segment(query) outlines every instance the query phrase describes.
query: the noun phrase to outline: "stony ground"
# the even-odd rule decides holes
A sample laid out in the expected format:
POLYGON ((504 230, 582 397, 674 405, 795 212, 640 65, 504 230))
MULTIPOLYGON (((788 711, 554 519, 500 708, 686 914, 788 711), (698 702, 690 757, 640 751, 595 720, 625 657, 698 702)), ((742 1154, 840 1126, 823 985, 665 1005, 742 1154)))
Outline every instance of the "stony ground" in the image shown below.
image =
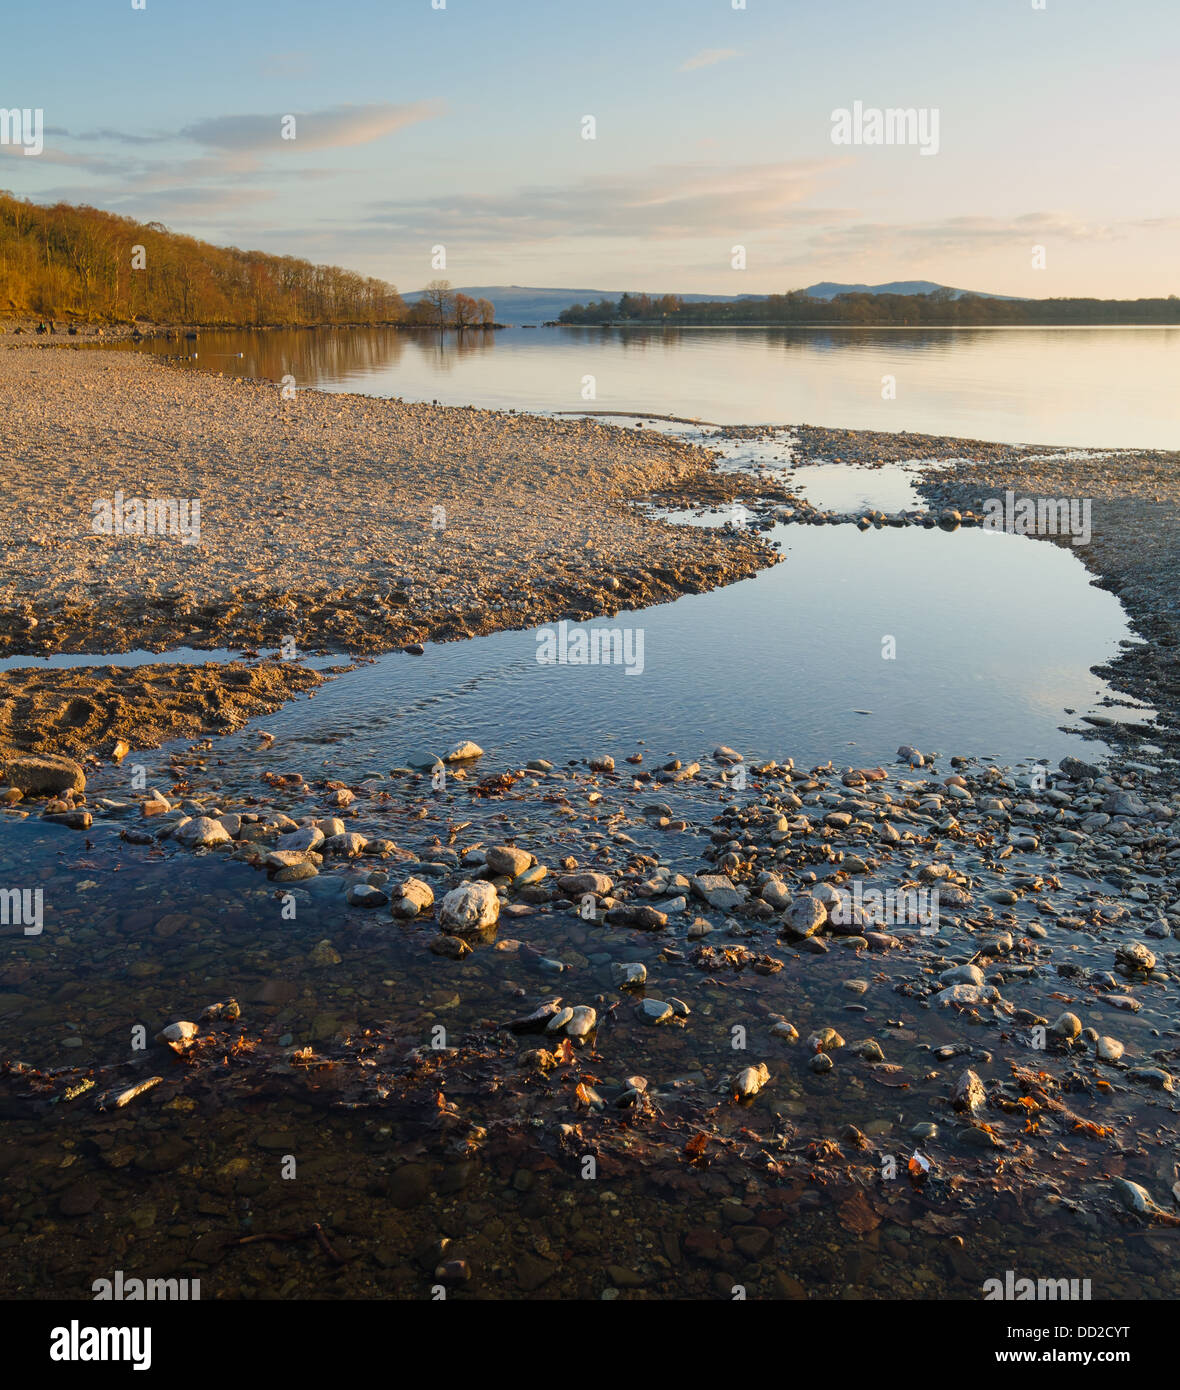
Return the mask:
POLYGON ((674 528, 638 514, 628 501, 658 491, 717 489, 706 451, 633 428, 303 391, 285 402, 273 384, 177 372, 142 355, 34 347, 7 336, 0 345, 0 470, 7 480, 0 585, 0 652, 117 651, 135 647, 277 645, 287 636, 301 649, 376 650, 642 606, 734 580, 773 562, 773 552, 754 536, 674 528), (93 504, 122 492, 125 498, 173 498, 200 504, 200 541, 93 534, 93 504))

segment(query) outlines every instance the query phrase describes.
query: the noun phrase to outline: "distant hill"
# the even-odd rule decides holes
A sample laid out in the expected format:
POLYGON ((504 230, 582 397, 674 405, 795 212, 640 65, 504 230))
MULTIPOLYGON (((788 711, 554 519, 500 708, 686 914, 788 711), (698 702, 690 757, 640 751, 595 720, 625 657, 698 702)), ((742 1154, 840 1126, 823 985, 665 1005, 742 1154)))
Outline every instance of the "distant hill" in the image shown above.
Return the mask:
MULTIPOLYGON (((506 324, 539 323, 557 318, 562 311, 575 304, 584 304, 606 300, 617 301, 623 292, 580 288, 549 288, 510 286, 459 286, 458 291, 474 298, 486 298, 495 305, 497 318, 506 324)), ((944 287, 930 281, 903 281, 873 286, 861 284, 817 283, 802 291, 808 296, 820 300, 829 300, 840 294, 851 292, 906 295, 927 294, 944 287)), ((685 294, 677 296, 686 303, 719 303, 766 299, 766 295, 734 295, 685 294)), ((411 304, 420 299, 422 291, 405 295, 406 303, 411 304)), ((973 292, 951 289, 955 298, 973 292)), ((1004 298, 981 293, 981 298, 1004 298)))
POLYGON ((947 289, 956 298, 968 295, 979 298, 1011 298, 1003 296, 942 286, 935 282, 918 280, 894 282, 874 285, 831 282, 821 282, 806 288, 803 293, 814 299, 829 300, 841 294, 852 293, 912 295, 929 294, 941 289, 947 289))

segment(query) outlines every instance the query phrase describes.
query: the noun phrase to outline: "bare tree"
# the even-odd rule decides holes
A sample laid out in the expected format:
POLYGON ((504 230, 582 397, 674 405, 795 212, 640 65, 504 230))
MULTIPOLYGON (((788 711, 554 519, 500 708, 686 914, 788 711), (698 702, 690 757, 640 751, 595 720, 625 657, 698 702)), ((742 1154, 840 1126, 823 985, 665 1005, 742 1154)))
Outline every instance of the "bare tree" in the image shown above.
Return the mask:
POLYGON ((431 307, 433 320, 440 327, 447 325, 453 318, 455 297, 453 288, 448 280, 434 280, 427 285, 423 294, 424 301, 431 307))

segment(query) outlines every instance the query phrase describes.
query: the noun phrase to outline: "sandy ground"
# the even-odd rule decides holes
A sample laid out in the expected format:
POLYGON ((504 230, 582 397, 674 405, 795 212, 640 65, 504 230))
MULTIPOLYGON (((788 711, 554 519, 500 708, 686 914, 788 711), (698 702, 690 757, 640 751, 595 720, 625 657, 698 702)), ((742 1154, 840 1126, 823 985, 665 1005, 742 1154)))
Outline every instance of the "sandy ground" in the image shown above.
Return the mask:
POLYGON ((98 667, 52 670, 18 669, 0 674, 0 746, 39 753, 63 753, 79 759, 89 753, 109 754, 120 740, 135 748, 157 747, 166 740, 232 732, 254 718, 273 711, 300 692, 313 692, 323 677, 302 663, 270 660, 252 664, 243 662, 199 666, 168 664, 136 668, 98 667))

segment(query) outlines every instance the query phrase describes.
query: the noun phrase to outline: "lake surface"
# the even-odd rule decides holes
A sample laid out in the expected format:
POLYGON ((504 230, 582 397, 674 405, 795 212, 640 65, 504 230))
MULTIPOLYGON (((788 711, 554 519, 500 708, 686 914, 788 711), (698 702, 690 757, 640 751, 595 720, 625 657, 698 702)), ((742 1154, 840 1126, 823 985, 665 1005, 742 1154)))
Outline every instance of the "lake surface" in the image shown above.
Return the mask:
POLYGON ((1180 444, 1175 384, 1180 375, 1180 328, 1105 327, 1090 329, 673 329, 525 328, 457 333, 384 329, 203 332, 197 344, 157 339, 138 347, 180 356, 196 345, 194 367, 274 380, 292 374, 299 387, 543 412, 598 409, 678 415, 725 424, 788 423, 949 435, 1017 443, 1176 449, 1180 444), (897 399, 882 399, 884 377, 895 378, 897 399))

